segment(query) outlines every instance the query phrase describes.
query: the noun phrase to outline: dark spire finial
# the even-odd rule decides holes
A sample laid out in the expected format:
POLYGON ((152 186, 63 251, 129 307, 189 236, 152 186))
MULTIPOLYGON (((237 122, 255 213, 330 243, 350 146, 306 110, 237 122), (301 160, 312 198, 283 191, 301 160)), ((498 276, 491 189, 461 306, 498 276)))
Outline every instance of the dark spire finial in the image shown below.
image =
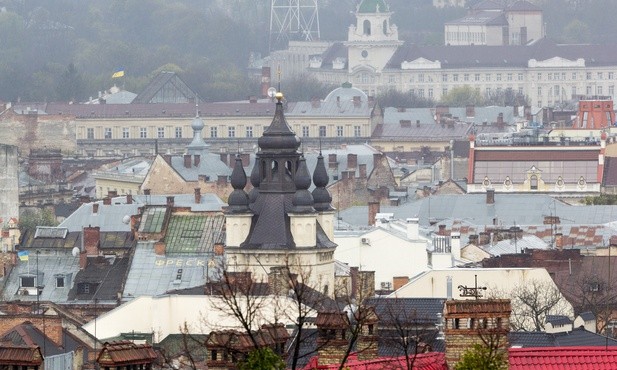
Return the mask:
POLYGON ((247 183, 247 177, 242 165, 242 161, 239 155, 236 155, 235 164, 231 176, 231 184, 234 190, 233 190, 228 199, 229 211, 233 213, 248 212, 249 199, 248 194, 243 190, 247 183))
POLYGON ((296 189, 293 199, 293 207, 292 211, 295 213, 309 213, 314 212, 314 207, 313 209, 314 202, 312 194, 308 190, 311 184, 311 179, 310 174, 306 165, 306 161, 304 157, 301 157, 299 161, 298 168, 295 175, 294 182, 296 189))
POLYGON ((318 211, 326 211, 332 209, 331 204, 332 198, 326 187, 329 181, 329 177, 326 168, 323 155, 320 150, 318 158, 316 167, 313 174, 313 181, 315 188, 312 193, 315 204, 314 203, 314 208, 318 211))

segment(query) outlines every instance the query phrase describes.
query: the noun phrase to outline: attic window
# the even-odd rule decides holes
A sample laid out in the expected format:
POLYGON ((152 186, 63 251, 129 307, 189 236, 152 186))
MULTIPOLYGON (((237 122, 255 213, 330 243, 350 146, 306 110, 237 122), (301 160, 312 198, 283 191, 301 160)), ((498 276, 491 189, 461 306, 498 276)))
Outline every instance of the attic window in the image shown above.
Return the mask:
POLYGON ((56 288, 64 288, 65 286, 65 277, 63 276, 56 276, 55 280, 56 282, 56 288))
POLYGON ((20 278, 20 287, 34 287, 35 285, 35 277, 33 276, 23 276, 21 277, 20 278))

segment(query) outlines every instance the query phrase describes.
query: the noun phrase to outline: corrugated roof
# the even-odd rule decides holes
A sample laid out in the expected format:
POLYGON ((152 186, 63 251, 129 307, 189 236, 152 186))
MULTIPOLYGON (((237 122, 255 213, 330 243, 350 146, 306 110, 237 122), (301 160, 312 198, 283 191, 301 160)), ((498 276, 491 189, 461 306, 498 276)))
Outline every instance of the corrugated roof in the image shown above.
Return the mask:
POLYGON ((140 364, 150 364, 158 357, 150 344, 138 344, 128 341, 114 341, 116 342, 105 343, 103 348, 96 361, 101 365, 107 367, 113 366, 118 367, 125 365, 140 364))
POLYGON ((601 346, 593 347, 578 346, 566 348, 558 347, 528 348, 509 348, 509 370, 529 369, 536 368, 546 370, 585 369, 604 370, 612 370, 617 368, 617 348, 606 348, 601 346))

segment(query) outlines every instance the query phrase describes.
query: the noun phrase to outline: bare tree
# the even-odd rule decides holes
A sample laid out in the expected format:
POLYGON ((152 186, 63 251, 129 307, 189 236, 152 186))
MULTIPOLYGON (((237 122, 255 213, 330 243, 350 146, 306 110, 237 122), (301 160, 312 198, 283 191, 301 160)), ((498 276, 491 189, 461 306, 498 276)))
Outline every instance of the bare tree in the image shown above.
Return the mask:
POLYGON ((513 330, 522 331, 541 331, 544 329, 547 315, 561 315, 572 316, 573 313, 570 305, 563 296, 557 287, 551 283, 535 280, 531 280, 514 288, 510 294, 512 308, 511 325, 513 330))

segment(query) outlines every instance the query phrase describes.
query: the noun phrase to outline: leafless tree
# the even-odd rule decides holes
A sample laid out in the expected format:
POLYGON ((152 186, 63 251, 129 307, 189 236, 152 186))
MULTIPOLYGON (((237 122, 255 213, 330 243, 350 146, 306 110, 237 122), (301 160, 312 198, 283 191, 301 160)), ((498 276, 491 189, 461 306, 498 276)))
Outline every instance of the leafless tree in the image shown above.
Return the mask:
POLYGON ((551 283, 535 280, 531 280, 514 288, 511 292, 509 297, 504 296, 503 298, 510 298, 512 306, 511 326, 513 330, 522 331, 541 331, 544 329, 547 315, 559 315, 572 316, 573 313, 570 305, 563 296, 557 287, 551 283))

